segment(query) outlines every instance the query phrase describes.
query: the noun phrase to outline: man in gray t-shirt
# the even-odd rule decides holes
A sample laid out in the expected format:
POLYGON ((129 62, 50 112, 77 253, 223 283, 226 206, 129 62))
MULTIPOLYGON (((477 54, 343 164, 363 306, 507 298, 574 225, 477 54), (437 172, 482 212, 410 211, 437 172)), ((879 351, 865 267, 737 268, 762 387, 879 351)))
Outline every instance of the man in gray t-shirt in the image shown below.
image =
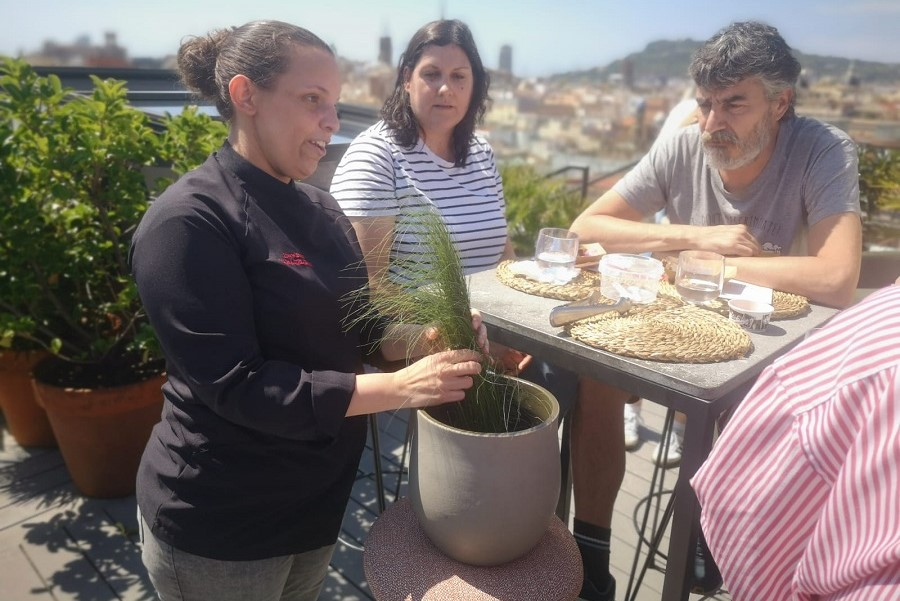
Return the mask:
MULTIPOLYGON (((857 155, 854 143, 841 130, 814 120, 793 115, 794 87, 800 67, 774 29, 787 54, 781 61, 756 71, 728 56, 744 50, 703 46, 690 67, 696 83, 699 121, 655 145, 633 170, 583 212, 571 226, 584 242, 600 242, 608 252, 675 252, 685 249, 708 249, 727 256, 727 264, 735 267, 737 279, 808 297, 811 301, 844 308, 852 301, 859 275, 861 240, 857 155), (641 219, 665 207, 670 224, 642 224, 641 219)), ((722 36, 763 37, 762 33, 725 30, 722 36)))
MULTIPOLYGON (((711 38, 695 53, 689 70, 697 89, 698 122, 657 143, 630 173, 583 212, 571 226, 584 243, 599 242, 610 253, 676 253, 687 248, 721 252, 740 280, 809 297, 810 301, 840 307, 851 304, 858 279, 862 247, 856 147, 839 129, 794 114, 795 87, 801 67, 776 29, 756 22, 732 24, 711 38), (643 218, 665 208, 670 224, 646 223, 643 218)), ((629 393, 599 382, 582 379, 572 432, 573 476, 576 493, 575 530, 584 561, 587 582, 581 596, 587 600, 611 599, 606 555, 590 550, 609 540, 613 505, 624 473, 623 405, 629 393)), ((718 584, 707 568, 705 580, 698 575, 694 592, 714 589, 718 584)))
MULTIPOLYGON (((771 155, 754 179, 738 191, 730 191, 726 183, 729 174, 711 167, 703 150, 699 123, 686 127, 653 147, 640 163, 613 187, 613 192, 603 198, 619 196, 629 207, 644 216, 664 208, 671 223, 697 226, 744 225, 766 255, 807 255, 809 251, 801 243, 807 231, 830 216, 839 222, 844 214, 851 226, 858 222, 859 203, 856 148, 848 136, 839 129, 808 118, 792 116, 777 122, 777 133, 771 155)), ((699 239, 663 242, 667 234, 659 236, 660 245, 667 244, 665 250, 680 250, 684 248, 708 248, 710 230, 701 230, 699 239)), ((726 240, 714 239, 715 249, 725 255, 741 255, 742 248, 732 249, 726 240)), ((822 302, 841 305, 840 298, 831 295, 844 291, 842 285, 822 293, 822 302)), ((629 248, 633 251, 658 250, 635 239, 629 248)), ((594 215, 616 215, 605 211, 602 197, 594 206, 600 208, 594 215)), ((663 225, 659 229, 664 232, 673 230, 663 225)))

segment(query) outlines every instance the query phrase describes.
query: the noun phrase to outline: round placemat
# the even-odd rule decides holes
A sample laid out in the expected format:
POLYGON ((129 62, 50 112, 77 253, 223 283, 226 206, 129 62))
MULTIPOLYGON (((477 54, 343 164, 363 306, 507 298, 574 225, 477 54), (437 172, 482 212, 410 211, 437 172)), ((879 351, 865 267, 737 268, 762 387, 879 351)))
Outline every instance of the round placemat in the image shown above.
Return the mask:
POLYGON ((496 270, 496 276, 501 283, 519 291, 542 297, 571 301, 583 299, 599 288, 600 276, 595 272, 583 270, 569 283, 561 285, 537 282, 515 272, 510 268, 513 261, 509 260, 500 263, 496 270))
POLYGON ((810 306, 807 298, 802 296, 790 293, 774 290, 773 293, 773 304, 774 312, 770 319, 775 320, 796 317, 806 315, 810 310, 810 306))
POLYGON ((736 324, 716 312, 684 303, 681 299, 667 294, 659 294, 655 302, 645 305, 636 305, 623 315, 611 312, 577 322, 567 329, 573 338, 595 347, 625 356, 656 361, 691 363, 709 363, 745 357, 753 347, 749 335, 736 324))
MULTIPOLYGON (((810 306, 807 298, 802 296, 773 289, 772 297, 773 313, 770 320, 787 319, 804 315, 809 312, 810 306)), ((716 299, 707 303, 706 308, 714 310, 727 317, 729 312, 727 299, 716 299)), ((664 281, 660 283, 659 294, 681 299, 674 285, 664 281)))

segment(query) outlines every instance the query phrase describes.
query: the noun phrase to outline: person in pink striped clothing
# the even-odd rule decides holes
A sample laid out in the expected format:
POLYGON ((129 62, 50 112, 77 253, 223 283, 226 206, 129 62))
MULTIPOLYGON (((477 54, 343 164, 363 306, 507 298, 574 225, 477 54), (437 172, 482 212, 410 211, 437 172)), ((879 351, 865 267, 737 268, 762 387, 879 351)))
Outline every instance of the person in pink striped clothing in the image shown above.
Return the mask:
POLYGON ((756 384, 734 414, 706 462, 690 481, 702 506, 701 527, 734 601, 900 601, 900 278, 896 284, 876 292, 833 318, 830 323, 763 371, 756 384))

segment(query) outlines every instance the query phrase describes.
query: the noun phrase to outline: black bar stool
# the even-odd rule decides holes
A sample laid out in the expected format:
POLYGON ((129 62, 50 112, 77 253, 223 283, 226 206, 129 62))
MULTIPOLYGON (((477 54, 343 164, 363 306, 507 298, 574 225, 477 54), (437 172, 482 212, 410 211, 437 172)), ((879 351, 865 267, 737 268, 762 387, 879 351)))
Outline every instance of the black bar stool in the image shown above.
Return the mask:
MULTIPOLYGON (((649 494, 640 500, 635 509, 634 518, 638 539, 625 597, 625 601, 635 601, 644 577, 649 568, 664 570, 664 566, 659 566, 656 562, 657 556, 665 561, 668 557, 659 548, 674 511, 674 490, 664 488, 665 472, 666 468, 660 466, 658 462, 654 462, 654 468, 651 479, 649 494), (638 575, 637 573, 642 547, 647 544, 647 555, 638 575), (653 512, 653 523, 648 535, 648 524, 650 520, 651 504, 657 508, 653 512), (637 516, 642 504, 644 509, 640 527, 637 527, 637 516), (661 513, 660 510, 664 496, 668 496, 668 501, 661 513)), ((664 421, 659 452, 663 458, 668 455, 670 443, 670 434, 673 426, 675 411, 668 408, 664 421)))

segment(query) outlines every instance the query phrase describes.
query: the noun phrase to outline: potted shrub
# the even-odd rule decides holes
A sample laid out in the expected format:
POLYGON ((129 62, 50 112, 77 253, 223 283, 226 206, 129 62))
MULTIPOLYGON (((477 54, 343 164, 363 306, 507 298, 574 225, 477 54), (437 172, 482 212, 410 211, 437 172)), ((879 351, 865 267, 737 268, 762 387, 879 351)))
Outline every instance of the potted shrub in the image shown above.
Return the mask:
MULTIPOLYGON (((558 401, 548 391, 534 384, 496 372, 490 358, 485 358, 482 369, 463 401, 416 411, 410 466, 410 500, 423 531, 436 546, 453 559, 475 565, 498 565, 524 555, 538 543, 553 519, 560 488, 559 447, 556 424, 559 413, 558 401)), ((423 213, 415 226, 421 237, 420 261, 407 261, 400 265, 408 280, 372 287, 367 311, 353 319, 365 320, 384 315, 401 324, 435 325, 441 337, 439 348, 479 350, 471 319, 468 288, 457 252, 439 214, 423 213)))
MULTIPOLYGON (((177 163, 163 151, 183 157, 184 146, 174 134, 161 137, 152 129, 148 117, 127 104, 124 82, 95 78, 91 96, 75 96, 54 76, 39 78, 25 62, 6 59, 0 70, 0 121, 5 129, 0 145, 0 187, 5 198, 0 213, 3 234, 0 251, 0 341, 12 348, 22 345, 45 349, 53 356, 39 363, 33 371, 38 400, 46 408, 62 454, 77 487, 89 496, 124 496, 133 492, 137 463, 152 426, 160 417, 163 362, 131 278, 127 259, 132 233, 151 199, 151 190, 143 170, 162 158, 177 163), (150 393, 140 393, 142 382, 150 393), (87 429, 99 425, 99 432, 87 429)), ((200 138, 191 152, 209 152, 213 140, 200 138)), ((208 129, 217 145, 225 135, 220 123, 208 129)), ((188 128, 196 125, 196 113, 186 116, 188 128)), ((178 129, 178 120, 170 119, 166 128, 178 129)))
MULTIPOLYGON (((10 432, 21 446, 55 447, 55 439, 45 412, 35 401, 30 379, 32 367, 47 354, 37 345, 15 337, 15 329, 0 320, 0 406, 4 413, 10 432)), ((4 233, 0 241, 0 312, 4 312, 6 307, 20 304, 24 299, 13 296, 24 287, 10 280, 17 275, 10 270, 7 255, 15 251, 14 232, 22 215, 10 210, 4 210, 0 215, 0 232, 4 233)), ((0 197, 4 203, 16 203, 14 184, 15 180, 7 171, 16 150, 11 144, 1 144, 0 149, 0 164, 3 170, 0 174, 0 197)), ((7 140, 13 135, 14 123, 4 117, 0 122, 0 140, 7 140)))
POLYGON ((509 222, 510 238, 517 254, 521 256, 531 256, 534 251, 534 244, 540 229, 546 227, 556 227, 567 228, 587 205, 580 192, 568 188, 563 180, 542 175, 531 166, 518 164, 503 164, 501 170, 507 217, 509 222))
POLYGON ((44 351, 26 348, 22 345, 13 350, 10 343, 10 348, 0 347, 0 408, 3 412, 10 432, 18 444, 25 447, 56 447, 56 440, 44 409, 37 404, 31 381, 31 373, 34 366, 47 355, 44 351))

